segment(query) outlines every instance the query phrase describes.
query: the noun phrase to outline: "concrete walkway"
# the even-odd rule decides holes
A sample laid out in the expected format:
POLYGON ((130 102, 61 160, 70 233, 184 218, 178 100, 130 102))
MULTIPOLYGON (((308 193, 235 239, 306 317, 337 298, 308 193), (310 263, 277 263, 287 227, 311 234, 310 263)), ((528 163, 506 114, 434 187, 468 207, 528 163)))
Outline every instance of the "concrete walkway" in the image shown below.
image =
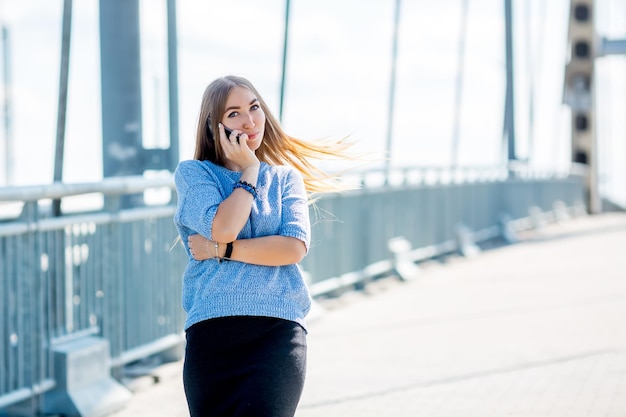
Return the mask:
MULTIPOLYGON (((337 300, 323 303, 324 313, 313 317, 310 324, 308 376, 297 417, 377 416, 478 417, 522 416, 527 417, 626 417, 626 214, 610 214, 576 219, 525 234, 521 243, 485 252, 473 259, 454 259, 443 265, 435 263, 425 266, 419 278, 409 283, 388 279, 375 283, 364 292, 348 294, 337 300)), ((133 401, 112 417, 167 417, 188 416, 181 380, 182 363, 178 362, 158 367, 159 383, 136 379, 132 385, 136 391, 133 401)))

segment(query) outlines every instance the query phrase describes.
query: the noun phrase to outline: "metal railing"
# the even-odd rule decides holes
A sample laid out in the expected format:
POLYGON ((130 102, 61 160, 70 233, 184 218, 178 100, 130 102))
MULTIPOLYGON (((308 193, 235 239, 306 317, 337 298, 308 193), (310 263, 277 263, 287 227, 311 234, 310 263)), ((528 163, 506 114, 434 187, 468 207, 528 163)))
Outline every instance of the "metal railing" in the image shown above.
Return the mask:
MULTIPOLYGON (((177 234, 172 219, 175 210, 174 185, 171 177, 156 179, 126 177, 108 179, 92 184, 58 184, 0 189, 0 410, 12 404, 36 397, 54 387, 60 375, 55 375, 51 350, 58 344, 94 335, 109 341, 112 369, 169 349, 181 344, 184 318, 180 305, 181 275, 188 259, 180 245, 172 246, 177 234), (72 198, 100 200, 100 205, 90 212, 80 211, 85 202, 74 203, 79 209, 66 210, 62 216, 52 217, 47 209, 52 199, 62 199, 64 207, 70 207, 72 198), (129 195, 147 194, 159 189, 166 197, 158 204, 122 210, 120 202, 129 195), (11 207, 14 214, 1 217, 11 207)), ((370 171, 345 178, 363 186, 353 191, 322 196, 311 209, 313 232, 311 250, 301 265, 311 278, 313 296, 322 296, 349 286, 356 286, 377 275, 393 272, 394 264, 388 241, 400 236, 410 243, 412 261, 463 250, 459 230, 470 230, 471 241, 478 242, 501 236, 507 227, 526 228, 541 220, 556 220, 560 215, 583 210, 583 183, 580 175, 512 171, 508 169, 471 169, 452 171, 443 169, 413 168, 391 172, 370 171)))
POLYGON ((54 184, 49 186, 5 188, 0 190, 0 202, 18 201, 23 204, 19 218, 0 223, 0 407, 29 398, 52 388, 58 376, 54 374, 52 352, 54 346, 91 335, 99 336, 109 341, 112 366, 119 367, 130 362, 174 347, 183 341, 181 331, 184 318, 180 306, 180 276, 186 263, 186 257, 181 247, 170 248, 177 235, 172 220, 175 208, 170 201, 161 205, 119 210, 101 210, 89 213, 79 212, 56 217, 49 217, 49 200, 80 195, 94 197, 94 192, 104 197, 107 207, 116 207, 123 196, 156 187, 173 188, 172 179, 114 178, 95 184, 54 184))
POLYGON ((414 168, 398 169, 389 173, 381 171, 369 171, 355 176, 351 181, 366 185, 361 190, 322 196, 311 214, 314 232, 310 252, 301 264, 311 277, 311 292, 314 297, 336 292, 346 288, 360 287, 375 276, 394 272, 394 253, 389 243, 392 239, 403 238, 410 246, 408 257, 414 262, 455 252, 463 253, 468 243, 475 244, 498 237, 513 239, 509 234, 547 222, 585 212, 583 174, 580 167, 575 166, 568 172, 548 172, 512 167, 461 168, 456 170, 441 168, 414 168))

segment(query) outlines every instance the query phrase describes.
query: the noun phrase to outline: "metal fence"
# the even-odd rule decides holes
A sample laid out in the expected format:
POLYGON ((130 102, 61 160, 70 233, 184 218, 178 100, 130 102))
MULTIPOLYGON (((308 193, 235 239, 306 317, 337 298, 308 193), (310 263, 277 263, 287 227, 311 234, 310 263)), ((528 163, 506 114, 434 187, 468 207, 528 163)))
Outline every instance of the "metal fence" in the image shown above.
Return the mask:
POLYGON ((104 195, 107 207, 116 207, 125 194, 137 193, 153 187, 172 187, 171 179, 153 181, 137 178, 117 178, 94 184, 10 188, 0 189, 0 202, 16 201, 21 203, 19 218, 0 222, 0 407, 27 399, 53 388, 59 376, 54 374, 53 350, 55 346, 92 335, 108 340, 112 368, 119 367, 133 361, 174 347, 182 342, 181 330, 184 319, 180 306, 180 275, 187 262, 182 247, 171 247, 176 235, 172 220, 175 208, 171 203, 123 210, 101 210, 89 213, 81 212, 55 217, 50 216, 50 199, 74 196, 94 197, 93 193, 104 195))
MULTIPOLYGON (((177 235, 172 219, 175 208, 172 178, 152 179, 127 177, 109 179, 93 184, 60 184, 0 189, 0 214, 12 206, 16 214, 0 218, 0 416, 5 407, 27 400, 35 401, 54 387, 63 375, 58 375, 52 357, 55 346, 92 336, 105 339, 110 347, 111 369, 115 370, 131 362, 181 345, 184 317, 180 307, 181 275, 188 259, 179 244, 172 246, 177 235), (65 208, 76 197, 101 199, 102 205, 89 213, 79 209, 67 210, 59 217, 50 216, 50 200, 62 199, 65 208), (124 198, 157 189, 167 196, 161 203, 120 210, 124 198)), ((357 175, 351 180, 366 186, 354 191, 322 196, 312 208, 313 236, 311 249, 301 266, 310 276, 313 296, 320 296, 392 271, 394 267, 388 241, 401 236, 411 245, 410 255, 413 261, 461 250, 460 230, 469 230, 473 241, 478 242, 502 235, 507 219, 519 228, 531 227, 534 218, 557 219, 558 212, 581 211, 583 187, 582 176, 515 172, 499 169, 449 171, 422 169, 399 170, 390 175, 373 171, 357 175)))
POLYGON ((498 237, 513 238, 510 233, 533 227, 543 222, 552 222, 560 218, 585 212, 583 189, 583 172, 575 166, 572 172, 547 172, 518 169, 488 167, 459 169, 454 171, 438 168, 412 168, 393 171, 389 175, 379 171, 370 171, 362 174, 354 181, 370 185, 353 192, 324 195, 310 213, 314 224, 311 250, 301 264, 311 277, 311 290, 314 297, 362 285, 374 276, 394 272, 394 253, 389 244, 391 239, 402 238, 410 248, 407 257, 415 262, 445 254, 464 251, 464 245, 474 245, 498 237))

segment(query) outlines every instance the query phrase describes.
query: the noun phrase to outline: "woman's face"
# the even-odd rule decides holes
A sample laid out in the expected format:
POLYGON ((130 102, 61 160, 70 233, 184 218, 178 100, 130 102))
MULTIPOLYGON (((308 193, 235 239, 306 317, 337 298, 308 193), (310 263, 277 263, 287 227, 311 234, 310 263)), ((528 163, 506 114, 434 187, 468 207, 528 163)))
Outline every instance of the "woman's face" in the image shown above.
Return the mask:
POLYGON ((223 125, 236 132, 234 133, 242 133, 241 139, 246 138, 243 134, 247 135, 247 143, 250 150, 255 151, 260 147, 263 137, 266 117, 258 99, 251 91, 243 87, 236 86, 229 93, 226 103, 226 107, 224 115, 221 121, 223 125))

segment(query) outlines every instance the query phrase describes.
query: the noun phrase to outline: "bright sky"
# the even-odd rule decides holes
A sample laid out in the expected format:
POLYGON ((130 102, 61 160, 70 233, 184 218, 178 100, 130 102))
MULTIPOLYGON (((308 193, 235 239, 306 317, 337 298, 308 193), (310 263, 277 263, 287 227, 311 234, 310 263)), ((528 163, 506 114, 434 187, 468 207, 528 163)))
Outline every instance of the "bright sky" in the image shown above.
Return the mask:
MULTIPOLYGON (((362 150, 385 151, 394 1, 320 0, 313 2, 292 0, 287 85, 283 125, 291 134, 307 139, 353 135, 362 150)), ((181 159, 192 158, 196 120, 202 91, 213 78, 230 73, 249 77, 278 116, 285 0, 239 1, 178 0, 180 117, 181 159)), ((461 0, 440 0, 436 2, 402 2, 392 158, 393 165, 445 165, 450 162, 457 74, 461 0)), ((63 1, 19 0, 0 0, 0 18, 10 30, 12 94, 13 184, 50 183, 53 171, 63 1)), ((569 0, 530 0, 515 3, 517 124, 518 156, 525 159, 532 151, 532 162, 540 166, 565 167, 569 160, 569 110, 561 104, 562 78, 566 57, 567 21, 569 0), (530 112, 531 93, 535 112, 530 112)), ((459 156, 460 164, 492 165, 502 160, 501 138, 504 96, 504 25, 502 0, 469 0, 469 13, 465 45, 459 156)), ((64 179, 69 182, 95 181, 102 177, 98 0, 74 1, 73 28, 64 179)), ((167 102, 166 1, 140 0, 142 16, 142 77, 144 146, 155 147, 168 144, 167 102)), ((609 35, 621 36, 618 29, 626 25, 610 16, 626 14, 626 0, 598 0, 599 23, 609 35)), ((599 73, 617 72, 610 85, 624 81, 615 65, 600 64, 599 73)), ((605 140, 617 151, 624 141, 612 139, 618 126, 605 131, 605 140)), ((624 115, 624 96, 623 92, 607 112, 624 115)), ((2 168, 0 184, 7 182, 2 168)), ((1 168, 6 160, 2 146, 1 168)))

